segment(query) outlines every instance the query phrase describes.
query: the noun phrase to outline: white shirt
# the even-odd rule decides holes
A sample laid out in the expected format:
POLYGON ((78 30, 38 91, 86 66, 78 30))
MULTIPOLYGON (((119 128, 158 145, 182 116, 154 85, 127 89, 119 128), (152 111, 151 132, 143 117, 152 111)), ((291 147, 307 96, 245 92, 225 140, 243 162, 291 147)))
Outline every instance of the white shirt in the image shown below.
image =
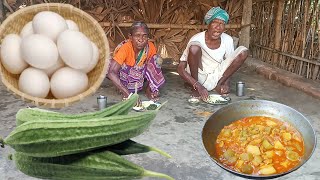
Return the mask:
POLYGON ((208 47, 205 42, 205 31, 204 31, 194 35, 189 41, 187 46, 182 55, 180 59, 180 61, 187 61, 188 53, 189 53, 189 49, 191 45, 198 45, 200 46, 202 51, 202 55, 201 60, 202 58, 203 71, 207 73, 213 73, 214 71, 221 62, 232 55, 234 51, 234 46, 232 37, 225 33, 221 33, 221 43, 219 48, 213 50, 208 47))

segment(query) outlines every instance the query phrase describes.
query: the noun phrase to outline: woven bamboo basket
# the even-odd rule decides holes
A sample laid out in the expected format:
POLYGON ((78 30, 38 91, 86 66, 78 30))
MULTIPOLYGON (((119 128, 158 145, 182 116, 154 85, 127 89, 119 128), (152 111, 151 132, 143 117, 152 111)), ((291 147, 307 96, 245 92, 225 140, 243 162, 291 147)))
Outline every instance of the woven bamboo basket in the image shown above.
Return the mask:
POLYGON ((19 34, 24 25, 33 19, 33 18, 38 12, 45 11, 52 11, 57 13, 66 19, 70 19, 77 23, 81 32, 83 33, 99 47, 99 60, 96 66, 92 71, 88 73, 89 83, 89 88, 85 92, 69 98, 59 99, 54 98, 51 93, 45 98, 40 98, 31 96, 22 92, 18 88, 18 83, 19 75, 15 75, 8 72, 0 62, 0 73, 3 84, 15 95, 25 101, 33 104, 37 106, 52 108, 59 108, 66 107, 74 103, 82 100, 95 92, 100 86, 104 79, 107 72, 107 68, 108 66, 110 53, 108 41, 104 31, 97 21, 87 13, 69 4, 53 3, 46 3, 29 6, 21 9, 10 15, 0 26, 0 40, 1 44, 6 35, 12 33, 19 34))

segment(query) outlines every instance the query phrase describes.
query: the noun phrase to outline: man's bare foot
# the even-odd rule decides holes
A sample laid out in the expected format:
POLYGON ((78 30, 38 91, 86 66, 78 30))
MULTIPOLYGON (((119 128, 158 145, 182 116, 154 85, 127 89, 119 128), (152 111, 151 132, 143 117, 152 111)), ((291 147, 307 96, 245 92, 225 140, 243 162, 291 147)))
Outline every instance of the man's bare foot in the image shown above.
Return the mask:
POLYGON ((153 101, 158 101, 159 99, 159 92, 158 91, 154 92, 151 91, 150 87, 147 87, 146 90, 146 94, 147 98, 153 101))
POLYGON ((221 86, 221 90, 222 94, 229 94, 230 92, 230 88, 229 84, 225 84, 221 86))
POLYGON ((229 83, 225 83, 223 84, 218 85, 220 84, 218 84, 215 89, 216 92, 221 95, 228 95, 230 92, 230 88, 229 83))

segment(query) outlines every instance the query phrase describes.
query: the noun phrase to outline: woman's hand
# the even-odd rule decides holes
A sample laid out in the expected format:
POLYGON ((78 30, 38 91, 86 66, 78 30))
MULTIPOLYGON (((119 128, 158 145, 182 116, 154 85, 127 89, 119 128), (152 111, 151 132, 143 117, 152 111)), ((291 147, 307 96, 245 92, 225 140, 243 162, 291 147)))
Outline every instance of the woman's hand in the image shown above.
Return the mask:
POLYGON ((128 99, 130 94, 128 91, 126 92, 121 92, 123 100, 124 99, 128 99))
POLYGON ((107 75, 108 77, 113 83, 117 88, 121 94, 122 96, 122 98, 127 98, 129 96, 130 92, 128 90, 121 82, 118 74, 121 67, 122 66, 115 61, 116 60, 111 59, 110 61, 109 70, 107 75))

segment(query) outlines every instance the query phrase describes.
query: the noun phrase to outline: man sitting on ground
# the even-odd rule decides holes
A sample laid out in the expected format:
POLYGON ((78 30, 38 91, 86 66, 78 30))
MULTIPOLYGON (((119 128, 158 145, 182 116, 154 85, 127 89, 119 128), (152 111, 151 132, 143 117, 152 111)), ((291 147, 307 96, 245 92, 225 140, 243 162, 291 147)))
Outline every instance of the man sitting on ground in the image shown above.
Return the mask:
POLYGON ((229 79, 237 71, 247 58, 248 54, 248 49, 242 45, 235 50, 232 37, 225 33, 225 26, 230 18, 227 12, 219 7, 212 7, 206 14, 204 18, 205 23, 208 25, 208 30, 195 34, 189 41, 186 48, 181 56, 177 71, 183 80, 192 87, 192 96, 202 98, 200 99, 207 100, 209 93, 207 92, 213 90, 222 95, 227 95, 230 91, 229 79))

